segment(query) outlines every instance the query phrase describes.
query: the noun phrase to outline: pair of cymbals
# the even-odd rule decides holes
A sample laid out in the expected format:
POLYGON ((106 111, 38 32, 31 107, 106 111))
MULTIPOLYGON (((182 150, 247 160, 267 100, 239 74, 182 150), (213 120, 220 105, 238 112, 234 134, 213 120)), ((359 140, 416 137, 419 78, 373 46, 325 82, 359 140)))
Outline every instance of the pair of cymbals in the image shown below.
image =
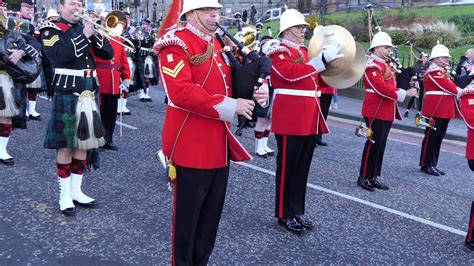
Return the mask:
POLYGON ((358 42, 357 44, 349 31, 342 27, 337 25, 328 25, 330 26, 318 27, 316 28, 308 46, 308 55, 310 59, 320 54, 324 48, 333 45, 341 45, 341 52, 344 56, 326 64, 326 70, 320 73, 324 81, 330 86, 339 89, 345 89, 351 87, 360 80, 365 71, 367 58, 363 47, 358 42))

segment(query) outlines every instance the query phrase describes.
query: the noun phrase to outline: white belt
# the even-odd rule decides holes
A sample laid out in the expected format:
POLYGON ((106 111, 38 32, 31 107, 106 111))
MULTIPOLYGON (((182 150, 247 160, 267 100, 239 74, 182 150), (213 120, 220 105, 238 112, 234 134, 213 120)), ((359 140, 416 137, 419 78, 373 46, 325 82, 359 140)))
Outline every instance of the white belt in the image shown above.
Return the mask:
POLYGON ((70 69, 60 68, 56 68, 55 70, 55 74, 64 75, 74 76, 86 78, 84 77, 96 77, 97 75, 96 71, 92 69, 84 69, 80 70, 70 69))
POLYGON ((377 93, 372 89, 366 89, 366 93, 377 93))
POLYGON ((427 90, 426 95, 439 95, 454 96, 450 94, 442 91, 428 91, 427 90))
POLYGON ((147 51, 147 52, 151 52, 154 50, 150 48, 147 48, 141 47, 140 50, 147 51))
POLYGON ((321 96, 321 92, 320 91, 308 90, 303 90, 285 89, 280 88, 274 90, 275 95, 278 94, 295 96, 310 97, 319 97, 321 96))

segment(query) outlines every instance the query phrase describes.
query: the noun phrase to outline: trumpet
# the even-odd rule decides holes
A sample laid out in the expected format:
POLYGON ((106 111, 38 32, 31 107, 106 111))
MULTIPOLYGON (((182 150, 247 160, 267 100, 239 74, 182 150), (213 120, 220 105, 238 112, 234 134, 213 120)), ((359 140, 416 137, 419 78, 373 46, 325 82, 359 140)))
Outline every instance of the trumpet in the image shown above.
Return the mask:
POLYGON ((132 42, 126 38, 121 36, 127 23, 126 17, 124 13, 120 11, 113 11, 108 14, 105 19, 105 27, 96 22, 89 14, 84 8, 81 13, 75 11, 74 15, 91 24, 95 27, 96 32, 103 36, 109 40, 121 45, 133 53, 135 53, 136 49, 132 42), (121 39, 123 42, 118 41, 114 37, 121 39), (121 26, 123 28, 118 28, 121 26))

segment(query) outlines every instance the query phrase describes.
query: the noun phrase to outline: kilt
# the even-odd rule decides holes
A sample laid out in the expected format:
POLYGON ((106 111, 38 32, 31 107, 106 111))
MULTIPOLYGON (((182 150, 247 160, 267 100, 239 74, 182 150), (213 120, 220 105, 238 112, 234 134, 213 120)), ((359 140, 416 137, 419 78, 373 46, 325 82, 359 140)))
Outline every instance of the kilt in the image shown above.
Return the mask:
POLYGON ((44 147, 48 149, 52 149, 67 148, 67 141, 65 136, 63 132, 65 125, 62 118, 64 113, 67 113, 73 115, 75 114, 76 105, 78 96, 74 94, 64 94, 56 92, 53 99, 52 103, 52 107, 50 119, 48 124, 47 131, 45 136, 44 147))
MULTIPOLYGON (((44 143, 44 148, 51 149, 67 148, 67 141, 65 136, 63 132, 65 125, 62 118, 63 114, 67 113, 71 115, 75 115, 76 111, 76 104, 79 96, 71 93, 63 93, 60 91, 56 91, 52 102, 52 106, 50 119, 48 125, 44 143)), ((98 91, 95 78, 88 78, 86 84, 85 88, 81 90, 76 90, 79 94, 83 91, 88 90, 95 91, 95 98, 97 104, 98 95, 97 91, 98 91)))

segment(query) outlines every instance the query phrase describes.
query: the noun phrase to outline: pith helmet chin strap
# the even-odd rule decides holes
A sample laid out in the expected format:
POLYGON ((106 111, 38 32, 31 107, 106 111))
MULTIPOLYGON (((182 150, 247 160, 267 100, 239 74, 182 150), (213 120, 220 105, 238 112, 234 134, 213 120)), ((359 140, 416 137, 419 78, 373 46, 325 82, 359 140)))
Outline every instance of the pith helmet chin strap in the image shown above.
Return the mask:
POLYGON ((195 19, 201 28, 201 29, 205 34, 214 35, 216 33, 217 29, 217 26, 215 30, 212 30, 205 26, 205 25, 202 21, 200 17, 198 16, 197 11, 196 13, 194 9, 192 12, 192 13, 195 19))
POLYGON ((298 40, 301 42, 299 43, 303 43, 304 39, 304 37, 301 37, 297 35, 291 30, 294 27, 287 29, 286 32, 297 40, 298 40))

